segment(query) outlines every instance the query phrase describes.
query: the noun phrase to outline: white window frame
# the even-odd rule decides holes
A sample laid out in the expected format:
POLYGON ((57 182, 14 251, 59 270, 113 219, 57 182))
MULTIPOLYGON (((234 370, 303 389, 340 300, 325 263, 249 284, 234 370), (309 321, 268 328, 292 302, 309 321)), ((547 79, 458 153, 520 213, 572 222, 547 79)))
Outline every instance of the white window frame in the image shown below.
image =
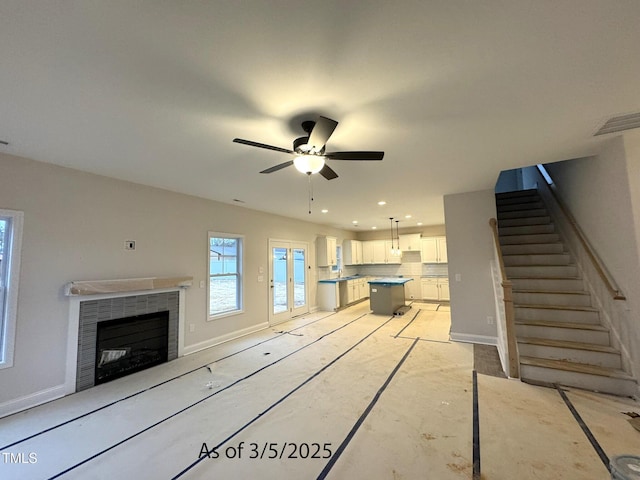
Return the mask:
POLYGON ((243 313, 244 285, 243 263, 244 235, 216 232, 208 232, 207 247, 207 320, 210 321, 226 317, 243 313), (237 278, 236 282, 237 308, 232 310, 225 311, 212 315, 210 311, 211 309, 211 283, 210 258, 211 254, 210 250, 211 238, 220 238, 238 240, 237 262, 236 269, 237 273, 235 274, 237 278))
POLYGON ((14 352, 17 316, 19 279, 24 213, 19 211, 0 209, 0 218, 7 221, 8 227, 5 232, 4 257, 0 263, 0 295, 4 295, 3 307, 0 313, 0 369, 12 367, 14 359, 14 352))

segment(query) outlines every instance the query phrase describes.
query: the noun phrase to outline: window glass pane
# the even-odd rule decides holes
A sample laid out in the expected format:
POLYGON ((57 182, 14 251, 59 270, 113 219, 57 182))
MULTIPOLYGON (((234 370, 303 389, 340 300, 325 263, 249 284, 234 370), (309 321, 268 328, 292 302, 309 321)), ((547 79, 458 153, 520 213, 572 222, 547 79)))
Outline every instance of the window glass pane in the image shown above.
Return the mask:
POLYGON ((214 315, 225 312, 235 310, 239 308, 238 303, 237 278, 234 274, 229 276, 221 276, 211 277, 210 282, 210 315, 214 315))
POLYGON ((4 324, 5 320, 4 315, 4 308, 6 288, 5 289, 6 281, 6 272, 5 263, 8 258, 5 254, 6 236, 8 229, 8 221, 4 218, 0 218, 0 360, 3 360, 4 341, 3 334, 5 329, 4 324))
POLYGON ((209 237, 209 273, 210 277, 209 300, 209 314, 213 316, 241 309, 241 266, 240 259, 241 239, 232 237, 209 237))

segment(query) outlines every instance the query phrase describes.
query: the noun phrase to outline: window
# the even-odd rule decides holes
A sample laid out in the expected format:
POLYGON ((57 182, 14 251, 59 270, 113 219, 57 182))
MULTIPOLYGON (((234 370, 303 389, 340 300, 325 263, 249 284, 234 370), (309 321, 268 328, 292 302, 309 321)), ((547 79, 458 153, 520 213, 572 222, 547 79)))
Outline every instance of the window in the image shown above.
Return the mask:
POLYGON ((20 254, 22 234, 23 212, 0 209, 0 369, 13 366, 13 360, 16 320, 18 286, 19 282, 20 254))
POLYGON ((217 317, 240 312, 242 308, 242 250, 243 236, 215 233, 209 232, 209 319, 217 317))
POLYGON ((339 244, 336 247, 336 264, 331 267, 332 272, 340 272, 342 269, 342 260, 341 256, 342 252, 342 248, 339 244))

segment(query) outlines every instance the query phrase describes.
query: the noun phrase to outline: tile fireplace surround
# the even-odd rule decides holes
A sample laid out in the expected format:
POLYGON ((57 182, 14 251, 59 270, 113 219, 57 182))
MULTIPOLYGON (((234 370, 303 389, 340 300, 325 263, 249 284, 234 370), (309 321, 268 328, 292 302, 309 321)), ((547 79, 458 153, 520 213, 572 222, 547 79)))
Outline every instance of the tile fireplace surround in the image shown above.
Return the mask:
POLYGON ((101 322, 138 315, 163 311, 169 311, 169 340, 168 361, 174 359, 181 355, 183 340, 180 334, 184 325, 184 305, 185 289, 192 284, 192 277, 172 277, 170 278, 153 278, 71 282, 65 286, 65 293, 70 297, 69 335, 65 389, 67 394, 86 389, 94 386, 97 324, 101 322))

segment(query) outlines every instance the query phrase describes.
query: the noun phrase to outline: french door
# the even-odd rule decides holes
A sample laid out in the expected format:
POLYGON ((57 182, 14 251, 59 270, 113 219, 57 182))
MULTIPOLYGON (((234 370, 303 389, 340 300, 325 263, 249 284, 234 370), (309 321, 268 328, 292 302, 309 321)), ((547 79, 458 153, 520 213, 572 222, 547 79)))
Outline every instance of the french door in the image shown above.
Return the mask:
POLYGON ((269 286, 270 292, 269 309, 270 307, 269 321, 272 325, 286 321, 295 316, 309 312, 308 301, 307 256, 308 244, 297 242, 274 240, 269 240, 270 263, 269 268, 269 286))

